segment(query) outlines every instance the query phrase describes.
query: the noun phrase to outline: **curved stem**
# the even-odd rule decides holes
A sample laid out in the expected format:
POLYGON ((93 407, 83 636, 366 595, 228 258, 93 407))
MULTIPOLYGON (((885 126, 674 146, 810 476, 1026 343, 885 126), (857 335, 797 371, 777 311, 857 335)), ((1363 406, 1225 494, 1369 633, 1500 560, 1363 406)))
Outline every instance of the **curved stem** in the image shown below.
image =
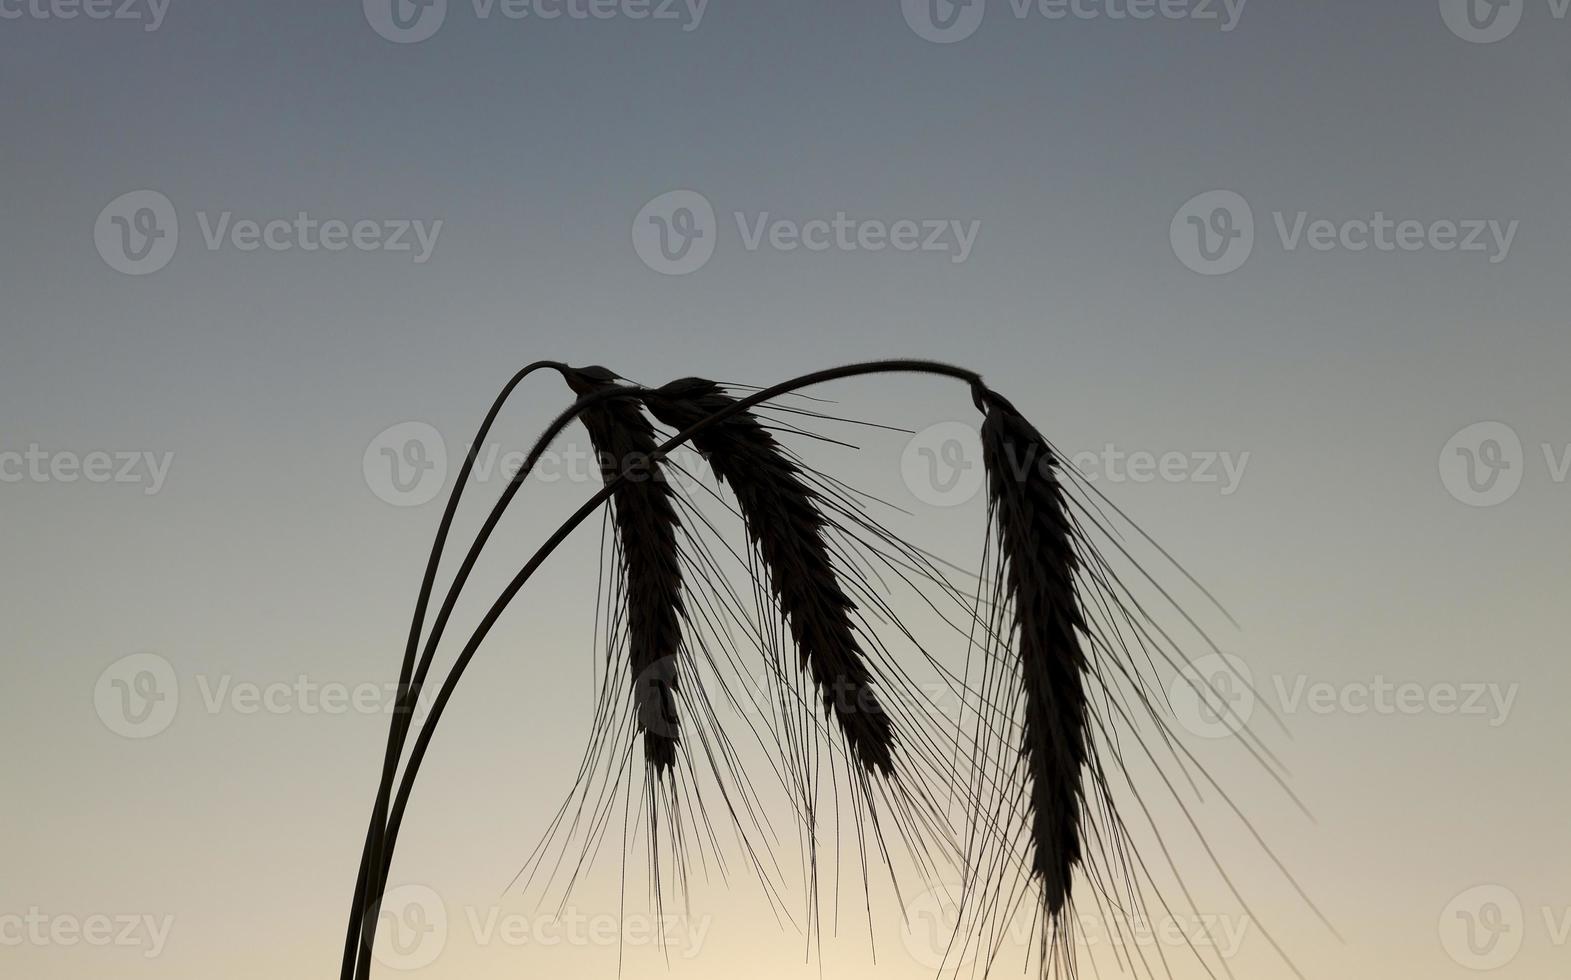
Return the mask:
MULTIPOLYGON (((558 362, 541 360, 519 370, 500 391, 479 429, 462 466, 448 500, 430 553, 418 597, 400 670, 397 702, 390 724, 381 780, 363 850, 345 942, 341 980, 352 980, 355 961, 365 923, 361 914, 368 888, 369 870, 382 864, 381 852, 392 785, 413 712, 404 710, 405 694, 410 691, 419 641, 441 557, 461 496, 470 476, 479 450, 506 401, 517 386, 533 372, 547 368, 563 370, 565 366, 558 362)), ((451 591, 438 620, 438 630, 450 611, 453 597, 451 591)), ((413 686, 416 697, 425 672, 422 668, 413 686)))
MULTIPOLYGON (((436 644, 457 600, 457 594, 468 577, 484 545, 505 510, 548 447, 565 426, 585 410, 604 400, 636 396, 637 389, 616 387, 594 392, 579 399, 539 438, 524 463, 518 468, 471 546, 442 606, 427 644, 410 680, 402 685, 395 708, 396 746, 390 743, 379 791, 376 821, 364 855, 362 877, 367 887, 358 891, 351 924, 363 939, 352 955, 346 949, 350 979, 368 977, 375 928, 391 859, 392 838, 387 831, 387 806, 410 722, 434 656, 436 644)), ((540 362, 566 372, 566 366, 550 362, 540 362)))
MULTIPOLYGON (((565 521, 522 567, 487 612, 451 668, 415 741, 388 818, 382 861, 365 918, 369 928, 378 915, 391 860, 413 785, 440 718, 467 666, 494 625, 534 572, 589 515, 599 509, 628 475, 626 467, 565 521)), ((654 452, 654 463, 708 427, 763 402, 812 385, 863 375, 886 373, 916 373, 940 375, 964 381, 973 388, 973 397, 979 404, 985 390, 977 373, 940 362, 916 360, 890 360, 855 364, 813 372, 761 390, 736 401, 671 438, 654 452)), ((526 468, 542 454, 546 446, 599 395, 636 397, 648 389, 628 387, 586 395, 552 422, 531 451, 526 468)), ((355 980, 368 980, 370 965, 370 941, 362 951, 355 980)))

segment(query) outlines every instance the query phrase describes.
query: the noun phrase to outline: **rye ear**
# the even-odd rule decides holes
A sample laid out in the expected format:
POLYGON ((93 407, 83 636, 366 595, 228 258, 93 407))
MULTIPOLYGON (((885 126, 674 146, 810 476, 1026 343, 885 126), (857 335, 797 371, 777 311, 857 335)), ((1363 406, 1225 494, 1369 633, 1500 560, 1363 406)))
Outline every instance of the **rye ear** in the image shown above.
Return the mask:
MULTIPOLYGON (((677 536, 679 525, 671 488, 654 454, 657 447, 653 427, 634 398, 610 398, 585 410, 579 418, 588 431, 605 480, 610 483, 627 465, 635 468, 633 476, 616 487, 612 499, 619 553, 625 578, 628 646, 636 729, 643 736, 646 760, 658 774, 668 771, 675 765, 679 740, 677 704, 679 655, 683 641, 683 584, 677 536)), ((566 371, 569 384, 579 396, 614 384, 614 375, 599 368, 566 371)))
MULTIPOLYGON (((766 426, 751 411, 740 411, 696 434, 692 441, 720 482, 730 485, 751 541, 761 558, 775 603, 791 631, 801 665, 812 677, 828 715, 836 721, 853 758, 867 771, 889 776, 893 771, 894 731, 874 690, 872 677, 853 622, 854 604, 843 589, 824 534, 826 524, 818 496, 766 426)), ((706 379, 690 378, 670 383, 646 395, 646 406, 661 423, 680 432, 737 401, 723 387, 706 379)))
POLYGON ((980 435, 1004 594, 1009 607, 1024 706, 1021 750, 1026 778, 1031 874, 1039 881, 1046 916, 1057 925, 1069 907, 1074 873, 1082 858, 1082 822, 1086 794, 1084 779, 1089 757, 1090 722, 1086 686, 1089 664, 1081 642, 1086 629, 1076 585, 1078 567, 1073 528, 1059 476, 1060 462, 1045 438, 1005 398, 984 390, 978 399, 986 414, 980 435))

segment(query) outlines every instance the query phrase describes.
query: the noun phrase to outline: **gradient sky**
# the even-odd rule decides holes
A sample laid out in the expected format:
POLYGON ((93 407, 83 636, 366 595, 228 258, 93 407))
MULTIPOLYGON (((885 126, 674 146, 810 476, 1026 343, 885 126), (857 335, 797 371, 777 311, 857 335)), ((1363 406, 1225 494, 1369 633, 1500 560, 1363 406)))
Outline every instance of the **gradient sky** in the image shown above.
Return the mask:
MULTIPOLYGON (((1467 976, 1501 956, 1498 977, 1538 978, 1565 967, 1571 911, 1565 709, 1571 423, 1566 257, 1571 251, 1570 24, 1545 0, 1505 7, 1510 36, 1489 45, 1459 37, 1436 4, 1248 2, 1230 31, 1211 20, 1016 17, 1008 0, 989 0, 975 33, 947 44, 925 40, 896 3, 708 4, 700 21, 506 18, 454 0, 434 37, 401 45, 377 35, 360 3, 174 1, 160 22, 41 18, 42 0, 1 5, 0 390, 0 613, 3 617, 0 923, 8 974, 38 978, 324 976, 333 971, 387 718, 374 712, 313 713, 297 695, 250 714, 226 694, 237 686, 390 682, 440 502, 391 507, 374 490, 379 433, 401 422, 431 425, 457 453, 512 370, 537 357, 604 363, 642 382, 695 374, 760 385, 829 364, 882 356, 938 357, 976 367, 1068 452, 1177 453, 1192 478, 1138 482, 1107 469, 1099 486, 1219 596, 1240 625, 1218 631, 1293 732, 1261 727, 1317 821, 1301 816, 1228 739, 1192 741, 1343 934, 1337 943, 1212 800, 1202 818, 1259 914, 1310 977, 1467 976), (428 261, 407 252, 208 247, 202 232, 228 212, 233 221, 443 222, 428 261), (739 222, 832 220, 954 222, 976 231, 968 252, 749 247, 739 222), (1399 220, 1516 225, 1508 252, 1286 247, 1277 232, 1312 221, 1399 220), (713 257, 686 275, 655 272, 632 242, 644 206, 671 190, 694 190, 714 209, 713 257), (1254 250, 1235 272, 1201 275, 1181 262, 1186 201, 1214 189, 1237 193, 1254 213, 1254 250), (111 201, 136 190, 163 194, 178 216, 179 247, 157 272, 128 276, 102 257, 111 201), (180 708, 156 738, 121 738, 94 698, 138 652, 173 671, 180 708), (11 940, 33 910, 65 928, 95 916, 173 923, 162 945, 11 940), (1435 707, 1445 685, 1473 685, 1514 699, 1496 715, 1435 707), (95 452, 137 462, 129 481, 54 478, 95 452), (1473 490, 1456 460, 1499 446, 1501 490, 1473 490), (1360 709, 1359 691, 1417 684, 1417 711, 1360 709), (1203 482, 1191 467, 1218 452, 1248 463, 1235 485, 1203 482), (1318 685, 1337 699, 1326 711, 1294 696, 1318 685), (155 486, 142 454, 170 462, 155 486)), ((455 935, 419 978, 615 973, 615 946, 475 943, 466 908, 530 914, 506 887, 563 794, 586 733, 595 556, 587 530, 505 619, 468 678, 417 791, 394 877, 442 895, 455 935)), ((696 890, 707 937, 697 958, 630 949, 623 976, 820 976, 797 934, 777 929, 752 888, 696 890)), ((882 435, 855 453, 808 446, 817 462, 913 511, 907 528, 947 554, 975 557, 982 509, 928 507, 902 475, 903 436, 882 435)), ((582 479, 529 486, 457 615, 471 624, 519 561, 594 485, 582 479)), ((915 429, 971 416, 963 390, 894 379, 835 387, 846 413, 915 429)), ((878 968, 870 967, 864 925, 825 945, 822 976, 930 976, 899 940, 898 902, 880 903, 878 968)), ((569 394, 545 378, 522 389, 496 435, 508 449, 525 445, 569 394)), ((1259 934, 1247 931, 1232 970, 1252 980, 1289 976, 1259 934)), ((588 917, 615 911, 613 868, 579 902, 588 917)), ((1223 916, 1243 915, 1203 873, 1196 886, 1223 916)))

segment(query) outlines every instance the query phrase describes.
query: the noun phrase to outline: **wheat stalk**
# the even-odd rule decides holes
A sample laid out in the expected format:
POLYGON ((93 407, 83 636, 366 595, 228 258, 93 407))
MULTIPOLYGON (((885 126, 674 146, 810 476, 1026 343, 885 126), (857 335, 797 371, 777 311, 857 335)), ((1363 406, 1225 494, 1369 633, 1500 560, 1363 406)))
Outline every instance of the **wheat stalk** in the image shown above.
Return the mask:
MULTIPOLYGON (((824 536, 825 521, 818 494, 804 482, 801 471, 752 411, 738 411, 694 436, 693 445, 703 455, 718 480, 733 490, 751 542, 761 556, 771 592, 780 612, 789 625, 802 668, 810 673, 827 713, 836 720, 854 758, 866 771, 892 775, 894 730, 873 688, 872 678, 852 620, 854 605, 843 589, 824 536)), ((738 402, 713 381, 693 377, 668 384, 645 395, 645 404, 660 422, 680 432, 738 402)))
POLYGON ((1043 906, 1049 920, 1058 923, 1069 905, 1075 868, 1082 859, 1081 825, 1085 799, 1084 775, 1089 756, 1089 713, 1086 693, 1087 659, 1080 640, 1086 626, 1076 589, 1078 569, 1073 527, 1057 472, 1059 462, 1045 438, 1006 399, 988 391, 979 397, 986 410, 981 439, 1006 601, 1010 604, 1024 706, 1021 752, 1025 762, 1031 850, 1030 867, 1041 888, 1043 906))
MULTIPOLYGON (((861 375, 907 370, 967 381, 985 418, 981 431, 997 560, 997 595, 985 634, 1014 646, 1008 674, 1018 681, 1018 727, 1002 715, 1010 695, 984 684, 978 716, 978 781, 961 801, 980 810, 986 793, 998 794, 999 810, 979 816, 974 831, 988 836, 967 846, 965 915, 1000 924, 1023 893, 1001 886, 1015 867, 1016 821, 1024 820, 1019 866, 1039 895, 1045 976, 1049 935, 1056 960, 1072 976, 1072 952, 1061 945, 1074 910, 1074 878, 1083 872, 1094 896, 1113 898, 1118 878, 1131 899, 1145 868, 1124 851, 1130 837, 1110 804, 1107 767, 1097 757, 1110 721, 1130 722, 1126 699, 1087 695, 1091 679, 1105 689, 1120 676, 1130 683, 1134 705, 1150 709, 1146 688, 1119 634, 1121 621, 1137 647, 1158 646, 1101 557, 1084 539, 1059 478, 1061 462, 1049 443, 1007 400, 986 388, 975 373, 931 362, 889 361, 827 369, 735 398, 715 383, 692 378, 654 390, 622 385, 605 369, 561 369, 581 399, 548 426, 472 548, 410 684, 420 687, 438 636, 464 577, 507 501, 550 442, 573 420, 582 418, 601 457, 605 486, 558 528, 517 573, 481 620, 440 687, 402 773, 387 768, 373 819, 377 848, 368 847, 365 902, 357 892, 352 934, 364 933, 356 976, 366 977, 374 919, 410 793, 436 727, 466 667, 511 600, 574 528, 608 501, 613 505, 625 598, 635 717, 651 774, 672 769, 678 757, 676 665, 688 641, 676 504, 659 468, 669 451, 692 441, 736 498, 776 610, 790 626, 801 663, 863 773, 883 773, 891 786, 912 774, 902 756, 897 770, 893 725, 873 689, 874 677, 859 639, 855 606, 839 576, 827 541, 824 499, 751 408, 808 385, 861 375), (658 445, 638 402, 678 434, 658 445), (1013 747, 990 755, 986 730, 1006 733, 1013 747), (1017 780, 984 772, 1015 755, 1017 780), (998 890, 970 891, 983 878, 1000 882, 998 890)), ((898 710, 906 693, 879 673, 885 697, 898 710)), ((408 722, 395 716, 389 756, 401 749, 408 722)), ((436 551, 409 648, 414 651, 436 551)), ((1116 745, 1110 749, 1113 768, 1129 779, 1116 745)), ((919 726, 902 725, 917 742, 928 736, 919 726)), ((700 686, 685 698, 707 701, 700 686)), ((751 804, 727 798, 727 808, 751 804)))
MULTIPOLYGON (((677 664, 683 640, 682 570, 677 540, 678 522, 671 489, 655 456, 657 448, 653 427, 640 410, 636 399, 609 399, 588 407, 578 418, 590 434, 606 483, 615 485, 612 500, 626 590, 628 649, 636 730, 643 736, 646 761, 660 774, 669 771, 676 762, 678 739, 677 698, 677 664), (626 468, 637 477, 618 480, 626 468)), ((569 386, 580 396, 616 388, 616 376, 602 367, 590 367, 564 372, 569 386)))
MULTIPOLYGON (((631 474, 625 470, 575 510, 518 570, 478 623, 435 694, 425 721, 411 746, 400 776, 395 766, 407 724, 420 684, 416 681, 405 691, 392 724, 388 757, 373 814, 373 841, 368 841, 351 913, 342 976, 365 980, 369 976, 374 930, 401 826, 418 775, 437 727, 468 666, 509 605, 543 563, 583 521, 605 504, 631 474)), ((937 362, 913 360, 863 362, 814 372, 761 389, 679 432, 656 448, 654 461, 732 415, 804 387, 855 376, 899 372, 947 376, 975 385, 981 380, 974 372, 937 362)), ((461 582, 502 513, 544 452, 571 422, 600 402, 643 394, 641 388, 622 391, 608 388, 585 395, 555 418, 537 440, 469 551, 443 612, 450 611, 461 582)), ((408 676, 423 616, 417 615, 402 676, 408 676)), ((440 534, 427 569, 427 588, 423 591, 420 614, 441 552, 440 534)), ((438 633, 434 630, 415 676, 421 677, 431 662, 438 633)), ((510 390, 527 371, 520 373, 497 400, 487 421, 488 427, 510 390)), ((456 487, 441 529, 445 533, 459 494, 456 487)), ((566 373, 568 369, 555 362, 541 362, 531 368, 553 367, 566 373)))

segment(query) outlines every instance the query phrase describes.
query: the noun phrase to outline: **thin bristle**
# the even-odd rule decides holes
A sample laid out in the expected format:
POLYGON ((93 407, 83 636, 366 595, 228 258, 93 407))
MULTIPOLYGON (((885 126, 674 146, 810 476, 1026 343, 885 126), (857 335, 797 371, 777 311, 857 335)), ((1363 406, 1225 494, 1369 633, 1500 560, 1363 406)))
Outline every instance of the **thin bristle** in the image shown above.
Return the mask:
POLYGON ((1043 906, 1050 920, 1059 921, 1069 904, 1074 873, 1082 858, 1081 824, 1084 802, 1083 779, 1090 752, 1086 677, 1089 664, 1080 639, 1085 625, 1076 588, 1077 562, 1071 518, 1057 473, 1059 462, 1045 438, 1005 400, 988 392, 981 439, 1005 589, 1011 606, 1024 702, 1022 751, 1027 775, 1032 871, 1041 885, 1043 906))
MULTIPOLYGON (((677 536, 679 526, 672 491, 653 455, 657 447, 652 426, 634 399, 610 398, 586 409, 580 417, 589 434, 607 483, 631 465, 633 472, 617 486, 612 498, 618 539, 626 582, 627 632, 636 730, 643 735, 646 760, 658 773, 666 772, 675 765, 679 738, 677 721, 678 657, 682 645, 683 587, 677 536)), ((567 372, 568 383, 581 396, 614 383, 587 370, 567 372)))
MULTIPOLYGON (((893 771, 894 730, 873 688, 873 681, 853 623, 854 604, 843 589, 824 534, 826 523, 818 497, 772 434, 752 412, 741 411, 698 432, 692 445, 705 457, 719 482, 730 485, 752 542, 761 557, 775 602, 789 626, 803 668, 810 673, 828 713, 835 718, 853 756, 865 770, 889 776, 893 771)), ((736 401, 716 382, 691 378, 670 383, 645 397, 651 413, 666 426, 682 431, 736 401)))

